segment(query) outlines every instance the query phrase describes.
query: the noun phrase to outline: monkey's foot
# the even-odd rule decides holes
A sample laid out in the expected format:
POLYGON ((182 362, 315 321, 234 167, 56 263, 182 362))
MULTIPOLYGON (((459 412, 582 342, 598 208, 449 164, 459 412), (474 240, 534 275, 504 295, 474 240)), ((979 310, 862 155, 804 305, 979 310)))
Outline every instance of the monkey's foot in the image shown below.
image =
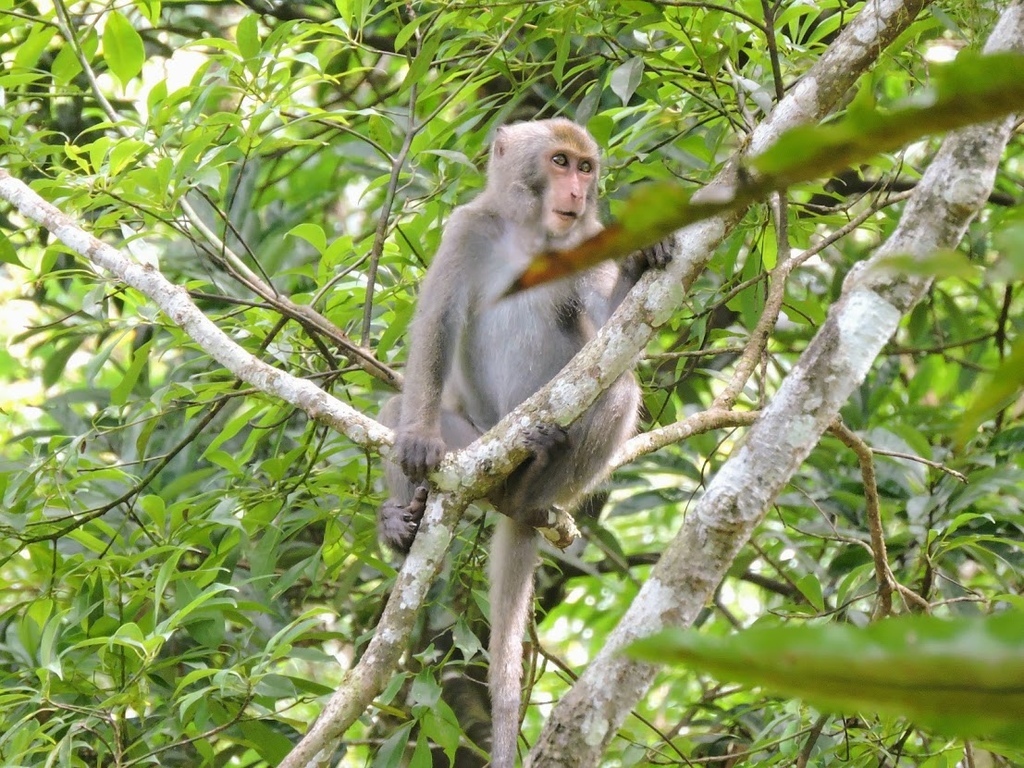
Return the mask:
POLYGON ((428 491, 427 486, 418 486, 415 490, 411 501, 407 505, 391 498, 384 502, 378 510, 378 538, 394 550, 403 554, 409 551, 425 510, 428 491))
MULTIPOLYGON (((496 504, 500 508, 516 510, 531 509, 534 505, 533 490, 550 469, 550 465, 557 459, 560 452, 564 453, 569 443, 568 433, 566 429, 556 424, 541 423, 530 426, 525 437, 525 443, 530 455, 506 480, 501 503, 496 504)), ((538 528, 547 525, 546 519, 536 520, 531 519, 530 514, 518 512, 515 517, 525 524, 538 528)), ((542 509, 537 513, 546 515, 546 510, 542 509)))
POLYGON ((541 466, 546 465, 558 450, 565 447, 569 442, 567 429, 557 424, 536 424, 531 427, 526 437, 526 446, 531 453, 535 464, 541 466))

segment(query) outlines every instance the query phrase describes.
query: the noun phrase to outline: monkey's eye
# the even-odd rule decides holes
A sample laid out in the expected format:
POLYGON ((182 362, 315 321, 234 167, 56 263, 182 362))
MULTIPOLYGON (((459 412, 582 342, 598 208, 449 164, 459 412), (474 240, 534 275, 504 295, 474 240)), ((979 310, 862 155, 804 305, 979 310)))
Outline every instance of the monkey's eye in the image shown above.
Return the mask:
POLYGON ((567 157, 564 153, 556 153, 552 158, 552 162, 557 165, 561 167, 566 167, 569 165, 569 161, 567 157))
POLYGON ((579 171, 583 173, 588 174, 593 171, 593 166, 591 162, 586 160, 582 160, 579 165, 579 171))

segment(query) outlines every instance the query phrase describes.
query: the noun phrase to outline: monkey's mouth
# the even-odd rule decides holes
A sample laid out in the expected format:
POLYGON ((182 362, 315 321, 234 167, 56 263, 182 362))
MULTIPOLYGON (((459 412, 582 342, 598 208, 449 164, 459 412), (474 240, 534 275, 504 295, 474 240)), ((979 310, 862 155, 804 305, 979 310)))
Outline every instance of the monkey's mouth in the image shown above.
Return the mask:
POLYGON ((578 214, 573 211, 564 211, 556 210, 555 213, 558 216, 566 219, 570 219, 574 220, 578 218, 578 214))

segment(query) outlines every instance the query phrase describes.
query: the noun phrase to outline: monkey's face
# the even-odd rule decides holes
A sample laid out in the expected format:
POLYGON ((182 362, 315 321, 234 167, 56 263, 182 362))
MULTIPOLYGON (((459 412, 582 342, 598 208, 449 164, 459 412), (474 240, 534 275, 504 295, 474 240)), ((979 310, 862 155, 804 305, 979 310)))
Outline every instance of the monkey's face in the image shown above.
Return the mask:
POLYGON ((595 159, 575 152, 566 148, 556 148, 546 156, 545 171, 548 183, 544 201, 544 224, 550 236, 561 237, 569 233, 585 216, 592 186, 596 183, 597 164, 595 159))

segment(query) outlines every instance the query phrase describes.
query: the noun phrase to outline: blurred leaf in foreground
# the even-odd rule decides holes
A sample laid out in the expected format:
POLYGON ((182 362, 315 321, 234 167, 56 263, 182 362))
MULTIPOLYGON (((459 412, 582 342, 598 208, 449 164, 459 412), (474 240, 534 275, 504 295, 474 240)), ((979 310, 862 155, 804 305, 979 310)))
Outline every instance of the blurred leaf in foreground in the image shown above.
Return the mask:
POLYGON ((985 420, 992 417, 995 413, 1011 404, 1024 386, 1024 335, 1016 339, 1009 354, 982 387, 964 414, 956 433, 956 442, 960 447, 966 444, 985 420))
POLYGON ((1024 613, 1009 612, 990 617, 950 620, 916 615, 885 620, 864 628, 836 624, 755 628, 722 638, 685 630, 670 630, 631 645, 629 655, 659 663, 683 663, 710 672, 717 677, 765 687, 787 695, 802 698, 824 709, 838 712, 867 711, 903 716, 941 733, 972 738, 988 738, 1020 747, 1024 741, 1024 613))
POLYGON ((937 71, 933 98, 927 104, 886 111, 864 108, 851 109, 844 119, 822 126, 799 126, 784 133, 772 147, 749 163, 755 174, 739 173, 733 188, 724 187, 696 202, 682 186, 669 182, 641 186, 628 200, 620 218, 599 234, 572 249, 539 253, 506 291, 510 294, 593 266, 605 260, 619 258, 656 243, 679 228, 727 211, 740 210, 773 192, 803 182, 821 178, 885 152, 895 150, 921 137, 992 120, 1024 109, 1024 55, 1009 53, 983 55, 964 52, 952 64, 937 71))

